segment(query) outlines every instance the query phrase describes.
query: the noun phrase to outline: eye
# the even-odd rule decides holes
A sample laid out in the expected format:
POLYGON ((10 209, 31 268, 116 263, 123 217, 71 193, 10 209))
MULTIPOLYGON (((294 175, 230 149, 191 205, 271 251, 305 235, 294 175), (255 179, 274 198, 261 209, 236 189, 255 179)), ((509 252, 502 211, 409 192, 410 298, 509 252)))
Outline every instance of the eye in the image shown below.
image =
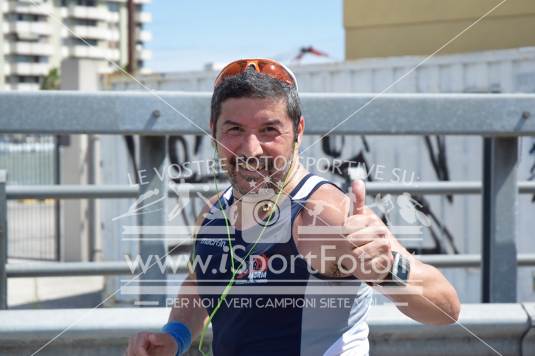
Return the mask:
POLYGON ((263 132, 271 132, 269 133, 277 132, 277 129, 274 127, 265 127, 263 130, 263 132))
POLYGON ((233 126, 235 127, 232 127, 228 129, 227 128, 227 132, 236 133, 241 131, 241 128, 237 126, 233 126))

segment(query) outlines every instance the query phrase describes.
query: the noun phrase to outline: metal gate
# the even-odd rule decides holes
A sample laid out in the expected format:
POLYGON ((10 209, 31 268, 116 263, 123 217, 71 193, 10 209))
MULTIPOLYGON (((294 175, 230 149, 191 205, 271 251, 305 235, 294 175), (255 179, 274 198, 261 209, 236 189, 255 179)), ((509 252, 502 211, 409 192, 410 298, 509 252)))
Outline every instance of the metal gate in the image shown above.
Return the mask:
MULTIPOLYGON (((59 237, 60 231, 59 216, 59 201, 52 199, 24 199, 8 201, 8 247, 8 258, 14 258, 40 260, 59 260, 59 237)), ((0 135, 0 169, 6 169, 8 176, 8 185, 46 185, 59 183, 59 165, 57 140, 55 136, 35 135, 0 135)))

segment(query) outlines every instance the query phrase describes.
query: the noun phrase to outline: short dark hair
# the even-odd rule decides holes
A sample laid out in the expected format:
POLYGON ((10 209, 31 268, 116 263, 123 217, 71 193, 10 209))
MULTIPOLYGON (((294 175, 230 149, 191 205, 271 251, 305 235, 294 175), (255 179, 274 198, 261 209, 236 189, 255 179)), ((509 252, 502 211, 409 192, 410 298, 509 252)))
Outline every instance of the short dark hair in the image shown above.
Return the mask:
POLYGON ((222 103, 226 100, 232 98, 258 98, 281 99, 285 100, 287 108, 287 113, 292 121, 294 137, 297 137, 297 129, 301 115, 301 106, 299 96, 296 88, 269 76, 252 70, 248 70, 237 75, 226 78, 215 88, 212 96, 210 122, 213 126, 213 133, 215 137, 215 128, 217 119, 221 112, 222 103))

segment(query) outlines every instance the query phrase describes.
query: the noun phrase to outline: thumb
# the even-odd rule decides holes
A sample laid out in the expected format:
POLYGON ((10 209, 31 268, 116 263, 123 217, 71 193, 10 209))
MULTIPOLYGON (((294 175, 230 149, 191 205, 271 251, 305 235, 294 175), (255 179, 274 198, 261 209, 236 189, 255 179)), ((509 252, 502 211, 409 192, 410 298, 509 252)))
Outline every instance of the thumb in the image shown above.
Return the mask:
POLYGON ((353 196, 354 194, 354 207, 353 214, 361 214, 364 212, 365 202, 365 194, 366 196, 364 180, 359 179, 355 179, 357 180, 353 180, 351 185, 352 191, 353 196))

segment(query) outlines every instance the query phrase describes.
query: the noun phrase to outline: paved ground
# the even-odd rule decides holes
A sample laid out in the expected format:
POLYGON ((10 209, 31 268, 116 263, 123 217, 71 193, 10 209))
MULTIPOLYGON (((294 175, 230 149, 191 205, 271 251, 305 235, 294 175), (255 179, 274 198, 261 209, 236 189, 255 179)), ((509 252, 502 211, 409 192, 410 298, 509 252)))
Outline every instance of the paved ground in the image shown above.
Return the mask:
POLYGON ((53 277, 31 278, 12 278, 8 279, 8 308, 79 308, 95 306, 101 301, 101 293, 104 283, 104 277, 100 276, 85 276, 83 277, 53 277))

